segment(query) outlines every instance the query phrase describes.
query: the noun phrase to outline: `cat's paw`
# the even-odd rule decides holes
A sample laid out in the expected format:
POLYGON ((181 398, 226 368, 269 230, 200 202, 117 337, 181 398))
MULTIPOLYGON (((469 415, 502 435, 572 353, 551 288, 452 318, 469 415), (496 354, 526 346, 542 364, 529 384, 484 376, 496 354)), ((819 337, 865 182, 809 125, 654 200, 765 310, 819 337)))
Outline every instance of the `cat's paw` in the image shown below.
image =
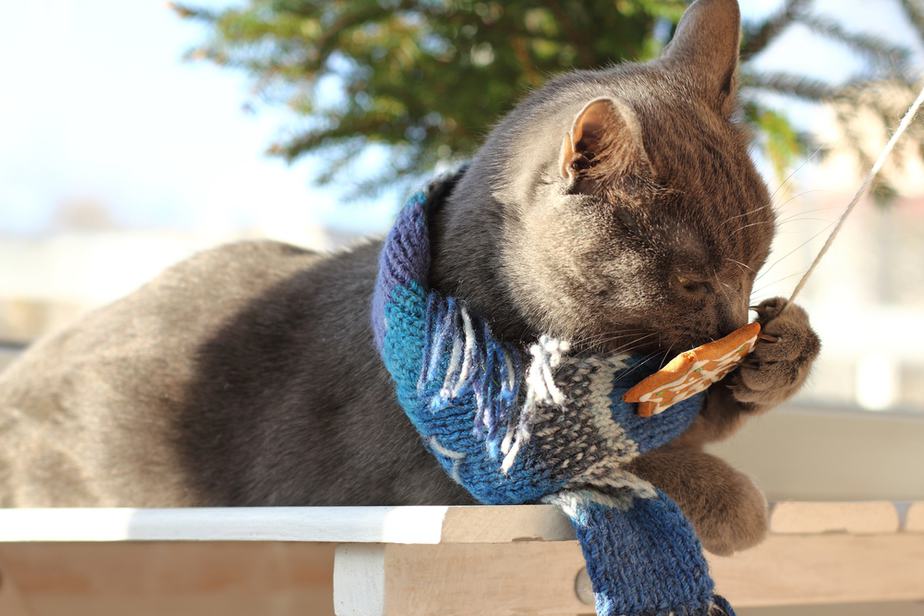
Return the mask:
POLYGON ((717 555, 727 555, 756 545, 765 537, 768 525, 767 503, 762 493, 749 477, 731 467, 727 462, 708 453, 684 447, 668 447, 639 456, 628 465, 627 470, 652 483, 675 501, 692 524, 704 548, 717 555))
POLYGON ((738 402, 760 406, 774 406, 791 397, 804 383, 821 348, 820 340, 809 324, 807 313, 796 304, 780 313, 787 300, 780 298, 774 298, 763 301, 756 308, 758 319, 762 326, 761 336, 752 352, 731 376, 729 384, 733 396, 738 402))
POLYGON ((736 471, 727 477, 725 481, 719 482, 703 498, 713 507, 708 515, 699 515, 693 522, 701 543, 706 550, 716 555, 725 556, 750 548, 760 543, 766 535, 769 523, 767 502, 762 492, 747 476, 736 471))

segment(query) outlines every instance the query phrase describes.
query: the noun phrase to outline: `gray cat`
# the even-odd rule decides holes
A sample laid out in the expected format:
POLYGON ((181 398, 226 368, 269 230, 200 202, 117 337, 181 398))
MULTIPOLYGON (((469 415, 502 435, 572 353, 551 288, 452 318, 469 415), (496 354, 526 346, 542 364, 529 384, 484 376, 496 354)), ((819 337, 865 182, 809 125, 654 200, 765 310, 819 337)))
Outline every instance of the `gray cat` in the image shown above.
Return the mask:
MULTIPOLYGON (((329 256, 270 241, 223 245, 178 264, 136 292, 33 347, 0 378, 0 506, 394 505, 473 502, 422 446, 395 400, 393 388, 371 341, 370 298, 381 242, 375 241, 329 256)), ((689 8, 670 46, 659 61, 565 74, 528 97, 497 125, 449 195, 434 228, 433 286, 462 298, 508 341, 526 341, 545 331, 569 339, 582 351, 657 353, 667 357, 744 325, 754 276, 769 252, 775 224, 767 190, 747 154, 748 136, 734 120, 740 11, 735 0, 700 0, 689 8)), ((766 531, 765 501, 751 481, 701 449, 702 443, 729 435, 742 418, 780 403, 800 388, 820 347, 803 310, 794 306, 777 318, 782 300, 770 300, 757 309, 767 335, 742 367, 709 390, 704 413, 680 441, 635 461, 634 471, 666 490, 689 515, 708 550, 725 553, 757 543, 766 531)))

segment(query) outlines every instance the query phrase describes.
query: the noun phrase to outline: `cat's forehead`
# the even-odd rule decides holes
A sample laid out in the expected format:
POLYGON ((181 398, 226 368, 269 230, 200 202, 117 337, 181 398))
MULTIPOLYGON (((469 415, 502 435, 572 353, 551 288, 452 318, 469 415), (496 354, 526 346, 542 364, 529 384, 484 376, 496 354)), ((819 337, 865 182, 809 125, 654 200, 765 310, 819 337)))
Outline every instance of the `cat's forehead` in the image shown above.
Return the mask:
POLYGON ((711 262, 715 268, 730 258, 752 265, 766 258, 775 230, 775 218, 760 178, 755 172, 749 181, 760 185, 748 186, 746 182, 737 185, 726 181, 710 182, 707 178, 697 185, 673 192, 673 198, 658 205, 658 224, 669 230, 671 250, 676 254, 711 262))
POLYGON ((775 230, 774 213, 764 181, 755 168, 743 141, 732 127, 727 133, 692 122, 685 122, 683 131, 666 131, 670 133, 646 140, 646 147, 661 188, 660 197, 649 214, 650 224, 660 229, 671 253, 710 261, 714 264, 731 259, 752 265, 763 260, 768 252, 775 230))
POLYGON ((721 118, 693 103, 679 104, 649 105, 640 116, 644 145, 659 184, 683 198, 688 206, 702 206, 734 213, 734 211, 761 205, 769 199, 766 188, 751 159, 747 137, 735 123, 721 118))

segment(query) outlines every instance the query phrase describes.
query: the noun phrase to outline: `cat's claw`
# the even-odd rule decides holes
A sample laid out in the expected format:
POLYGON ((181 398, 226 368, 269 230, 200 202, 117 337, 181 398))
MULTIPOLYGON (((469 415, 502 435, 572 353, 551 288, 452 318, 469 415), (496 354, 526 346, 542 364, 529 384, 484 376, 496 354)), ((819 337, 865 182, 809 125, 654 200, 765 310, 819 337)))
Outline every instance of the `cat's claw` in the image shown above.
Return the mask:
POLYGON ((797 305, 789 306, 784 312, 787 302, 784 298, 775 298, 763 301, 755 308, 762 330, 755 348, 749 356, 729 378, 728 384, 735 399, 743 403, 761 406, 773 406, 792 396, 803 384, 820 349, 820 340, 811 327, 806 312, 797 305))

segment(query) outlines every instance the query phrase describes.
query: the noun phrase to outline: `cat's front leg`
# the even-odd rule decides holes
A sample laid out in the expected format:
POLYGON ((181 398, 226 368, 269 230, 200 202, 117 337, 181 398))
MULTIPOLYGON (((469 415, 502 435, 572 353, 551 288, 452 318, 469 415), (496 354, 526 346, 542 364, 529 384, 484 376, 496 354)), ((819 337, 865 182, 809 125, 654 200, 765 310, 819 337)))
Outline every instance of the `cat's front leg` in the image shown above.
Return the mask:
POLYGON ((628 470, 653 484, 665 492, 676 502, 693 525, 704 547, 715 554, 725 555, 754 546, 764 538, 768 524, 767 503, 762 493, 750 479, 724 461, 710 454, 690 448, 669 446, 643 455, 629 463, 628 470))
POLYGON ((791 397, 802 387, 821 348, 820 340, 811 327, 806 311, 796 304, 783 311, 786 301, 783 297, 762 301, 756 308, 762 328, 761 336, 752 352, 734 372, 708 390, 704 409, 691 428, 682 438, 682 442, 693 444, 721 439, 733 432, 745 416, 765 411, 780 404, 791 397))

